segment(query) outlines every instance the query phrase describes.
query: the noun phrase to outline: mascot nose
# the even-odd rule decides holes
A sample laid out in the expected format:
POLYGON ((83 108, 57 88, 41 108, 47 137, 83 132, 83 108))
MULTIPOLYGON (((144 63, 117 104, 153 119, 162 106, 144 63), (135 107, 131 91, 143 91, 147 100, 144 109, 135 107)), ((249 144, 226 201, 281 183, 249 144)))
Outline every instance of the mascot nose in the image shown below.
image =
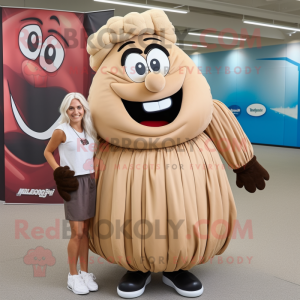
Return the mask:
POLYGON ((162 91, 164 88, 166 83, 165 78, 161 73, 156 73, 150 72, 146 77, 145 81, 145 85, 148 90, 155 93, 158 92, 162 91))
POLYGON ((28 83, 35 87, 47 87, 47 83, 48 75, 36 62, 28 60, 24 60, 22 64, 22 72, 25 79, 28 83))

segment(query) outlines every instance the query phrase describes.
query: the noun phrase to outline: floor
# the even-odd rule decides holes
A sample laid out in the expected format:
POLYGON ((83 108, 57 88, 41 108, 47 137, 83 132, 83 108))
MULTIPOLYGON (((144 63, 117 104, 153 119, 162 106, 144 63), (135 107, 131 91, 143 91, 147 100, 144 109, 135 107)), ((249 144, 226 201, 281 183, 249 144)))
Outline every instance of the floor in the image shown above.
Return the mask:
MULTIPOLYGON (((227 167, 228 176, 234 194, 238 213, 238 220, 242 227, 249 225, 249 229, 244 236, 240 235, 233 239, 225 252, 220 256, 216 256, 208 263, 194 267, 191 271, 202 281, 204 288, 204 292, 200 299, 236 299, 251 300, 300 299, 300 237, 299 233, 300 223, 300 150, 266 146, 255 145, 254 150, 258 160, 269 172, 271 177, 264 191, 257 191, 253 195, 235 186, 235 174, 227 167), (249 235, 252 229, 253 236, 249 235)), ((72 299, 78 297, 66 288, 68 269, 67 259, 68 229, 68 222, 64 220, 63 205, 5 205, 1 200, 0 205, 0 232, 2 240, 0 244, 0 291, 1 299, 8 300, 25 299, 72 299), (24 263, 23 258, 29 249, 35 249, 38 245, 50 250, 55 258, 55 264, 46 268, 45 277, 34 276, 33 266, 24 263), (50 239, 49 235, 41 233, 54 226, 59 227, 57 238, 50 239), (24 225, 27 236, 16 235, 16 226, 21 226, 17 223, 24 225), (33 227, 42 227, 34 230, 40 232, 36 237, 32 231, 33 227)), ((120 266, 107 263, 90 251, 90 259, 89 272, 93 272, 99 285, 99 291, 83 296, 89 299, 120 299, 117 294, 116 289, 119 279, 126 272, 120 266)), ((160 273, 154 273, 151 281, 141 299, 183 299, 173 289, 163 284, 160 273)))

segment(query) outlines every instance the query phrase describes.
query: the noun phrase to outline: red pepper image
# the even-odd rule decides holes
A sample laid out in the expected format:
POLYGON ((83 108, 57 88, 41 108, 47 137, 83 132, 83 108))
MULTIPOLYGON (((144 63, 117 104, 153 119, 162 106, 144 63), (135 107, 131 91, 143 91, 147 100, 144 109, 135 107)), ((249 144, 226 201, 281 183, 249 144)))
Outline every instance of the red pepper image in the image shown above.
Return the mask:
MULTIPOLYGON (((65 94, 75 91, 87 96, 88 86, 88 56, 85 49, 87 37, 83 25, 84 14, 58 11, 31 9, 19 9, 3 8, 3 72, 4 106, 5 175, 5 201, 21 203, 22 201, 34 203, 40 201, 37 196, 16 196, 20 188, 49 189, 54 188, 53 171, 44 158, 44 150, 60 118, 59 108, 65 94), (31 197, 29 202, 27 197, 31 197)), ((62 201, 56 190, 53 196, 44 198, 45 203, 58 203, 62 201)), ((59 163, 58 150, 54 156, 59 163)))

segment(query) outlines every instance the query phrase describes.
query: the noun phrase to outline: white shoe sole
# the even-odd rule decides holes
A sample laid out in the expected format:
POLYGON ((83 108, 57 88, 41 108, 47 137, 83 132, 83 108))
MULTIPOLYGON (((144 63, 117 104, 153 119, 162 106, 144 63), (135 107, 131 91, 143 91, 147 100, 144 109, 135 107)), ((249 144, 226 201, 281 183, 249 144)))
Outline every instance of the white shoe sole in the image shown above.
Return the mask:
POLYGON ((89 289, 89 291, 96 292, 94 291, 98 291, 98 287, 97 289, 89 289))
POLYGON ((175 289, 177 292, 179 294, 186 297, 196 297, 201 296, 204 290, 203 285, 202 288, 200 290, 194 291, 188 291, 182 290, 176 287, 174 283, 169 279, 163 275, 163 277, 162 279, 165 284, 175 289))
POLYGON ((117 292, 120 297, 125 298, 135 298, 140 296, 144 293, 145 289, 145 288, 151 281, 151 273, 150 275, 147 279, 145 284, 143 288, 139 290, 132 292, 125 292, 118 289, 120 288, 117 288, 117 292))
POLYGON ((71 287, 70 288, 68 284, 67 287, 67 288, 72 291, 73 291, 73 293, 82 295, 85 294, 89 294, 89 290, 88 292, 80 292, 74 291, 71 287))

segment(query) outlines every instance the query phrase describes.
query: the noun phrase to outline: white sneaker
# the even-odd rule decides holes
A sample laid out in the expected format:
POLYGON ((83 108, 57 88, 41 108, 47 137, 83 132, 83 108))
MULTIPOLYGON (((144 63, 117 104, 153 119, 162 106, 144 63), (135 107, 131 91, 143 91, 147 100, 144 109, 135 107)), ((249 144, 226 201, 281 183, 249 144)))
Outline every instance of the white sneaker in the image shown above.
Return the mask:
POLYGON ((88 294, 89 292, 89 290, 85 284, 80 274, 76 275, 71 275, 69 272, 68 277, 68 279, 67 288, 72 291, 76 294, 88 294))
POLYGON ((96 278, 94 274, 92 273, 88 273, 84 271, 79 270, 78 274, 79 273, 81 275, 84 282, 89 290, 90 291, 97 291, 98 289, 98 284, 94 281, 96 278))

